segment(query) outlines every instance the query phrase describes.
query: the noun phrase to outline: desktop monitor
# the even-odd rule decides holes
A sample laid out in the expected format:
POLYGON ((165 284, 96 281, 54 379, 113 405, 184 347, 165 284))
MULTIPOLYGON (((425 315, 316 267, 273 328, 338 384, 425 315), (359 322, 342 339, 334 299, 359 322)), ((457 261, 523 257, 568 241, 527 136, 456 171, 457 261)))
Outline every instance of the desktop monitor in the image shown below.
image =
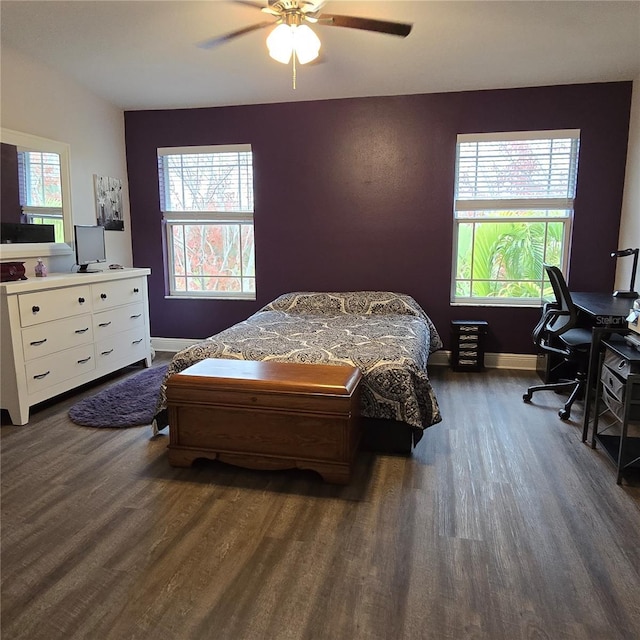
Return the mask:
POLYGON ((87 273, 96 272, 100 271, 87 268, 91 264, 105 262, 106 258, 105 239, 103 226, 82 225, 74 225, 74 233, 76 262, 79 267, 78 273, 87 273))

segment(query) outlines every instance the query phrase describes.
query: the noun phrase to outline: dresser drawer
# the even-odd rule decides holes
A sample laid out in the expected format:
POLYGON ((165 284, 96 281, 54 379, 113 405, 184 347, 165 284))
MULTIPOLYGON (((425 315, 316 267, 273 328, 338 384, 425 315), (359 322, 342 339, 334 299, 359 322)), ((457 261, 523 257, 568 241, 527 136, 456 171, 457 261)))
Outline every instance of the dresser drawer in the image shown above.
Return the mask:
POLYGON ((144 326, 127 331, 115 334, 95 343, 95 351, 97 367, 102 368, 109 368, 111 362, 115 363, 126 360, 130 363, 143 359, 148 355, 148 346, 145 334, 144 326))
POLYGON ((87 315, 53 321, 49 323, 35 325, 22 330, 22 337, 24 360, 28 361, 60 351, 93 342, 92 315, 87 315))
POLYGON ((117 333, 139 327, 143 327, 145 323, 143 303, 140 303, 116 308, 106 311, 94 314, 93 321, 94 334, 97 341, 117 333))
POLYGON ((93 344, 88 344, 40 358, 26 363, 25 368, 27 380, 27 389, 29 394, 34 394, 42 390, 91 371, 96 367, 93 344))
POLYGON ((70 287, 30 293, 21 294, 17 296, 20 315, 21 326, 25 327, 54 320, 85 314, 91 312, 91 286, 84 286, 70 287))
POLYGON ((130 279, 120 280, 101 283, 91 285, 91 294, 93 305, 93 310, 98 311, 136 302, 143 302, 143 294, 145 282, 144 278, 132 278, 130 279))

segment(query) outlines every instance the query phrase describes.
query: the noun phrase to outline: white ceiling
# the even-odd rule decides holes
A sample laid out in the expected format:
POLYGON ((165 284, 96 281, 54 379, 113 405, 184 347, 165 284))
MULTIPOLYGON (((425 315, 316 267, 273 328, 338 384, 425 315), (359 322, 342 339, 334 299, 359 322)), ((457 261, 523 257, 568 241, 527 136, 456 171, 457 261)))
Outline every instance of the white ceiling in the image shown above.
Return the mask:
POLYGON ((327 1, 322 12, 414 23, 413 31, 407 38, 343 28, 320 26, 314 27, 322 42, 322 63, 298 68, 297 90, 292 89, 291 68, 269 59, 264 41, 270 29, 257 30, 209 51, 195 45, 211 37, 268 19, 264 13, 240 3, 220 1, 60 1, 4 0, 0 1, 1 45, 16 49, 74 78, 97 94, 123 109, 148 109, 266 103, 367 96, 407 94, 624 80, 640 77, 640 1, 634 1, 458 1, 327 1))

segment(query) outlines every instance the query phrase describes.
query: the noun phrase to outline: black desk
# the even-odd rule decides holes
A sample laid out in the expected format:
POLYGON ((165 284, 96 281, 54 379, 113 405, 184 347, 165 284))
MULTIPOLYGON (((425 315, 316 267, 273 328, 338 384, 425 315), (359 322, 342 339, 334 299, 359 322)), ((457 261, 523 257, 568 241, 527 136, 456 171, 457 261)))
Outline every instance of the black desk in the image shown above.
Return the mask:
POLYGON ((630 298, 619 298, 607 293, 575 292, 571 292, 571 296, 574 303, 580 310, 594 320, 594 326, 620 326, 627 327, 626 319, 633 304, 634 300, 630 298))
POLYGON ((601 343, 602 339, 617 329, 627 328, 626 318, 629 314, 630 310, 633 305, 633 299, 625 298, 617 298, 608 293, 571 292, 571 296, 574 303, 578 308, 586 323, 592 327, 592 341, 590 354, 585 396, 582 440, 584 443, 587 439, 593 391, 598 374, 599 355, 602 348, 601 343))

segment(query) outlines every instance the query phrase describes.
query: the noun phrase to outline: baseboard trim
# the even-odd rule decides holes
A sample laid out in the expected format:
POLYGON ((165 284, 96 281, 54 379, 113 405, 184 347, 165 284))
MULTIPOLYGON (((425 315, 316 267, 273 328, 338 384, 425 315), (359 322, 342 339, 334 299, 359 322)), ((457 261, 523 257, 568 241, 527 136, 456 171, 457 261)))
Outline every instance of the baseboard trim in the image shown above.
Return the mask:
MULTIPOLYGON (((491 353, 485 353, 485 367, 489 368, 536 371, 537 356, 532 354, 491 353)), ((167 338, 155 337, 151 339, 152 347, 157 351, 176 352, 202 341, 197 339, 189 339, 167 338)), ((429 359, 429 364, 435 366, 450 366, 451 352, 449 351, 440 350, 431 355, 429 359)))
MULTIPOLYGON (((485 353, 484 363, 486 368, 536 371, 538 357, 534 354, 490 353, 485 353)), ((450 366, 451 362, 451 351, 440 350, 434 353, 429 359, 429 364, 436 366, 450 366)))
POLYGON ((172 352, 176 353, 181 350, 189 347, 202 341, 197 339, 186 339, 170 338, 152 337, 151 340, 152 347, 157 351, 172 352))

